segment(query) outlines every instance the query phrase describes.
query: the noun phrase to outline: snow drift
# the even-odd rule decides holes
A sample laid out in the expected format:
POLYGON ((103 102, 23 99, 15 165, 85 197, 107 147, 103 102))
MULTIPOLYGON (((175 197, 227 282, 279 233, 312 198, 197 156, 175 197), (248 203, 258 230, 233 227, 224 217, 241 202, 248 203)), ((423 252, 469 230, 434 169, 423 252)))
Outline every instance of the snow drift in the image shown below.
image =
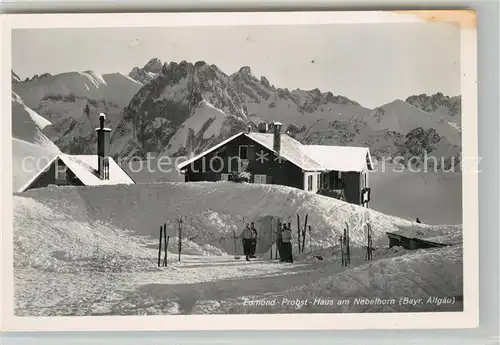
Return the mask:
MULTIPOLYGON (((420 225, 336 200, 283 186, 222 183, 168 183, 91 187, 48 187, 15 194, 13 198, 14 212, 14 259, 16 315, 118 315, 253 312, 235 307, 241 297, 285 292, 291 296, 303 296, 307 291, 336 294, 342 292, 339 296, 350 296, 348 292, 360 295, 381 295, 386 277, 392 286, 390 291, 401 294, 420 288, 435 293, 459 295, 461 274, 459 270, 461 255, 455 247, 419 252, 409 255, 395 247, 388 251, 384 232, 406 227, 443 237, 461 237, 461 229, 457 227, 420 225), (363 224, 367 218, 371 221, 377 246, 374 256, 376 261, 357 268, 340 266, 336 258, 312 262, 300 259, 294 265, 278 264, 263 255, 269 248, 270 224, 274 227, 278 217, 295 225, 295 216, 298 212, 303 217, 307 213, 313 229, 306 248, 331 252, 346 221, 350 224, 353 253, 362 253, 365 240, 363 224), (255 221, 260 237, 258 250, 261 260, 249 262, 233 259, 234 239, 247 221, 255 221), (168 267, 157 267, 159 226, 166 223, 170 238, 168 267), (179 264, 176 259, 178 218, 183 218, 183 259, 179 264)), ((364 265, 364 260, 353 255, 353 266, 364 265)))
POLYGON ((421 225, 333 199, 282 186, 227 183, 223 182, 207 183, 167 183, 88 187, 52 187, 29 191, 14 198, 31 198, 53 209, 71 216, 73 220, 91 224, 102 223, 110 227, 130 231, 136 234, 156 239, 161 225, 166 224, 171 239, 176 237, 178 226, 177 219, 182 218, 184 238, 199 245, 211 245, 226 253, 234 253, 234 233, 239 234, 246 222, 256 221, 261 241, 258 251, 262 253, 269 250, 271 238, 271 225, 265 217, 272 216, 291 223, 296 230, 296 215, 300 214, 302 221, 308 214, 308 224, 313 227, 308 240, 310 246, 316 248, 330 247, 337 244, 339 236, 348 223, 350 230, 351 241, 354 246, 363 246, 366 240, 365 225, 367 221, 371 222, 374 233, 373 240, 377 243, 387 243, 386 232, 409 228, 424 229, 428 232, 433 231, 444 239, 452 234, 455 241, 461 236, 461 228, 450 226, 431 226, 421 225))

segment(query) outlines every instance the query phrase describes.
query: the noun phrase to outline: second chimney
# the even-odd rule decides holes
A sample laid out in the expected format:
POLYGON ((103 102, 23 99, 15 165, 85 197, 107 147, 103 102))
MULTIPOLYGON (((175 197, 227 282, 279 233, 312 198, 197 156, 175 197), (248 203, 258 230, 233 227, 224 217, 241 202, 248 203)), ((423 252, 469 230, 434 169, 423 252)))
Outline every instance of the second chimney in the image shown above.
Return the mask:
POLYGON ((273 134, 273 148, 278 154, 280 153, 281 145, 281 130, 282 124, 279 122, 274 122, 273 125, 274 129, 273 134))
POLYGON ((258 127, 258 131, 261 133, 267 133, 268 131, 268 124, 266 122, 262 122, 260 123, 259 123, 258 127))

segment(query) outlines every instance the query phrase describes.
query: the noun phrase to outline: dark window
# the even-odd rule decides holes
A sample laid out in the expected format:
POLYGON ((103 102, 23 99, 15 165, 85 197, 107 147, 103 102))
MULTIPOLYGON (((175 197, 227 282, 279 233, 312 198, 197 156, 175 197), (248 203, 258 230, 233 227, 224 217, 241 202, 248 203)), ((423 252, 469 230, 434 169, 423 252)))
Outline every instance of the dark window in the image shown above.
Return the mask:
POLYGON ((56 184, 65 184, 67 179, 67 175, 66 172, 67 169, 63 162, 59 159, 56 160, 55 176, 56 184))
POLYGON ((312 184, 313 186, 313 177, 314 176, 310 175, 308 177, 308 191, 312 191, 313 187, 312 184))

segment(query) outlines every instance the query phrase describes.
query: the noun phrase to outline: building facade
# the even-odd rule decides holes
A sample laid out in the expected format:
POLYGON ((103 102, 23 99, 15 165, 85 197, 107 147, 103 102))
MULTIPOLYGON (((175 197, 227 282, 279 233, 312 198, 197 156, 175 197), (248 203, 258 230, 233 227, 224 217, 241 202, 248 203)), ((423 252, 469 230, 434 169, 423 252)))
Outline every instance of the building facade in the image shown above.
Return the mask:
POLYGON ((373 169, 369 150, 364 148, 312 145, 303 145, 286 134, 281 134, 281 123, 274 123, 273 133, 267 133, 265 127, 259 125, 260 132, 241 132, 204 152, 180 164, 177 168, 184 174, 186 182, 210 181, 228 181, 243 180, 250 183, 273 184, 283 185, 344 200, 351 203, 367 206, 370 198, 370 194, 368 174, 373 169))

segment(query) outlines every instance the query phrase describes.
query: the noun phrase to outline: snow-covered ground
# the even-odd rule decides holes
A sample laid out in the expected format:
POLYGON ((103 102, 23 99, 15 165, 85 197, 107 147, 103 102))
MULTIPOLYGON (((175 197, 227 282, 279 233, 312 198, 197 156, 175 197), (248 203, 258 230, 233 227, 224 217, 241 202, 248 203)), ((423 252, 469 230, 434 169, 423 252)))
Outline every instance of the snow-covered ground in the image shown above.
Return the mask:
MULTIPOLYGON (((411 228, 446 238, 461 238, 461 227, 420 225, 332 199, 281 186, 222 183, 164 183, 98 187, 49 187, 14 195, 14 255, 16 315, 83 315, 237 313, 260 312, 258 308, 243 308, 242 301, 245 297, 300 296, 336 297, 439 296, 462 296, 461 244, 446 248, 411 252, 398 248, 388 249, 385 232, 411 228), (296 263, 280 263, 269 260, 270 226, 274 228, 277 217, 290 222, 295 230, 297 212, 303 221, 306 214, 313 230, 307 239, 305 254, 296 255, 296 263), (234 231, 238 234, 247 221, 255 221, 260 236, 257 261, 248 262, 234 257, 234 231), (349 224, 353 254, 351 266, 345 268, 340 265, 338 243, 339 235, 345 226, 345 221, 349 224), (169 240, 169 267, 157 267, 159 227, 166 223, 169 240), (366 241, 363 224, 367 218, 372 223, 375 244, 374 261, 365 262, 363 246, 366 241), (177 260, 177 218, 183 218, 183 241, 182 262, 177 260), (319 254, 324 260, 314 259, 319 254)), ((435 304, 428 304, 415 310, 435 310, 435 304)), ((268 312, 282 312, 289 309, 276 307, 268 312)), ((342 308, 337 311, 345 312, 352 309, 342 308)), ((461 308, 458 302, 453 308, 461 308)))

